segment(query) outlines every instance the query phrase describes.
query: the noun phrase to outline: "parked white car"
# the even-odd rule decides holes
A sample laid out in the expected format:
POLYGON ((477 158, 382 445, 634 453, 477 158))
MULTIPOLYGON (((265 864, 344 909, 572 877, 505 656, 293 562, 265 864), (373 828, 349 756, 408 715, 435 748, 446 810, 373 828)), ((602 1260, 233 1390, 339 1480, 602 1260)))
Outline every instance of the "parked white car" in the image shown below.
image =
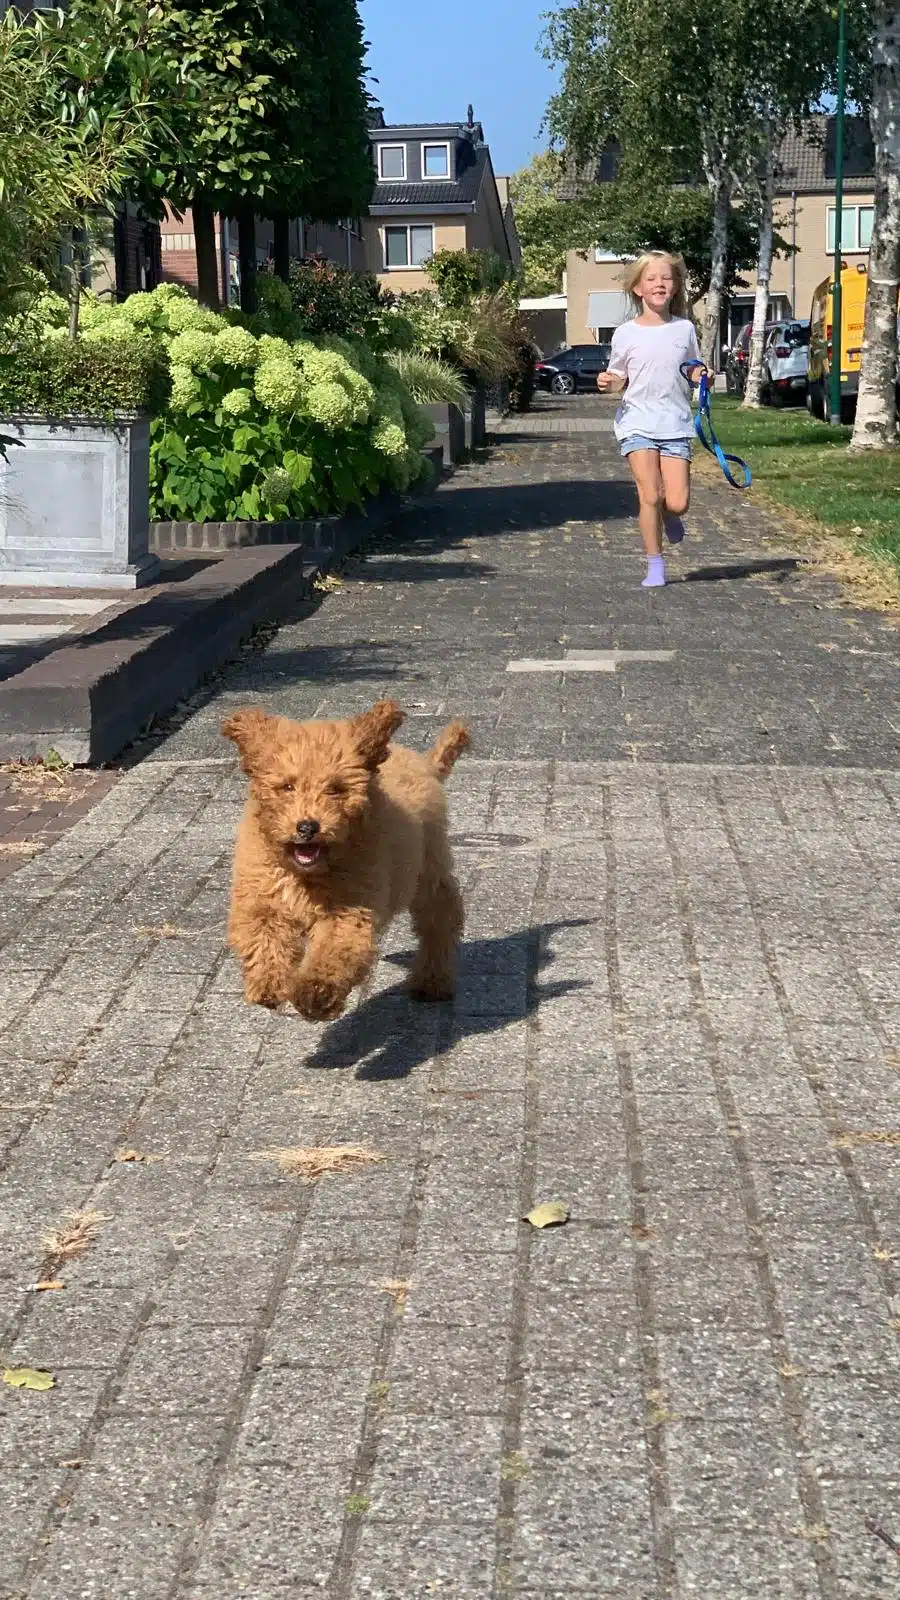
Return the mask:
POLYGON ((792 320, 776 323, 767 334, 763 357, 763 399, 774 406, 780 406, 789 401, 803 402, 807 390, 810 328, 809 321, 792 320))

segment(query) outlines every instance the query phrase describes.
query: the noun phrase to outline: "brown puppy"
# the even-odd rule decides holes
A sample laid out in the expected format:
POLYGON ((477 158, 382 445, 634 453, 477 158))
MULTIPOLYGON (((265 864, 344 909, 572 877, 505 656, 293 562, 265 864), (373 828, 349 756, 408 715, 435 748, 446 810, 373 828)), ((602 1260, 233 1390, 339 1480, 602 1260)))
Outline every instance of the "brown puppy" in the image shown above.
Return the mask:
POLYGON ((228 939, 243 964, 246 1002, 273 1008, 290 1001, 307 1020, 322 1021, 340 1017, 352 990, 364 981, 376 964, 378 938, 396 915, 409 910, 420 945, 410 987, 422 999, 445 1000, 454 994, 456 947, 463 928, 463 909, 448 842, 446 802, 441 782, 470 742, 466 728, 457 721, 445 730, 428 757, 389 742, 404 718, 399 706, 390 699, 348 722, 297 722, 255 710, 242 710, 225 721, 221 732, 236 743, 252 787, 237 836, 228 939))

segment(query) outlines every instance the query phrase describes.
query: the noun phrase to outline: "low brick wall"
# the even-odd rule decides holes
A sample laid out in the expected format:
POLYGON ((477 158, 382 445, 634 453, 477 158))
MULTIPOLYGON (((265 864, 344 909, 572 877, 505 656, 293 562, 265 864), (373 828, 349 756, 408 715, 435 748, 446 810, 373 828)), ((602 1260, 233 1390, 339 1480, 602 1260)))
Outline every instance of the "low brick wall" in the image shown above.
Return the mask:
MULTIPOLYGON (((216 554, 231 550, 264 546, 294 544, 303 546, 314 557, 334 554, 338 543, 345 543, 350 528, 363 538, 369 526, 383 520, 385 501, 397 499, 393 491, 385 489, 362 509, 352 509, 340 515, 308 520, 201 522, 159 522, 150 524, 150 550, 158 555, 187 552, 216 554)), ((443 452, 439 446, 423 452, 431 465, 434 478, 439 475, 443 462, 443 452)))

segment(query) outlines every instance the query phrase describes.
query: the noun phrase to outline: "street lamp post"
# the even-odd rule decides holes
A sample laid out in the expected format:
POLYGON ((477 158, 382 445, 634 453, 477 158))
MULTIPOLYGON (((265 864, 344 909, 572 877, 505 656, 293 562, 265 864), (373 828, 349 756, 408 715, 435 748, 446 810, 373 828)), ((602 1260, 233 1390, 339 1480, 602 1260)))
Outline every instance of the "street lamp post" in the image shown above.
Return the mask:
POLYGON ((832 318, 832 342, 830 372, 830 422, 835 425, 841 422, 842 305, 842 234, 843 200, 844 133, 846 60, 846 27, 845 0, 839 0, 838 25, 837 100, 835 134, 835 174, 836 178, 832 318))

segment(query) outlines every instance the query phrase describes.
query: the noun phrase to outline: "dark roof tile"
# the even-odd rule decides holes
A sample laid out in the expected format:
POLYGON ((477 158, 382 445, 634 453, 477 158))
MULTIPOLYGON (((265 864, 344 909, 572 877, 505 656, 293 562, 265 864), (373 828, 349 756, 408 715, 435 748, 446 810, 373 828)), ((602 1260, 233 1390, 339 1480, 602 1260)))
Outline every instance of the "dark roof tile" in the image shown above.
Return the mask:
POLYGON ((426 182, 381 182, 376 184, 370 203, 370 207, 393 206, 400 208, 407 206, 428 206, 437 209, 447 205, 474 204, 477 199, 488 157, 487 147, 483 146, 474 151, 474 159, 454 183, 446 180, 426 182))

